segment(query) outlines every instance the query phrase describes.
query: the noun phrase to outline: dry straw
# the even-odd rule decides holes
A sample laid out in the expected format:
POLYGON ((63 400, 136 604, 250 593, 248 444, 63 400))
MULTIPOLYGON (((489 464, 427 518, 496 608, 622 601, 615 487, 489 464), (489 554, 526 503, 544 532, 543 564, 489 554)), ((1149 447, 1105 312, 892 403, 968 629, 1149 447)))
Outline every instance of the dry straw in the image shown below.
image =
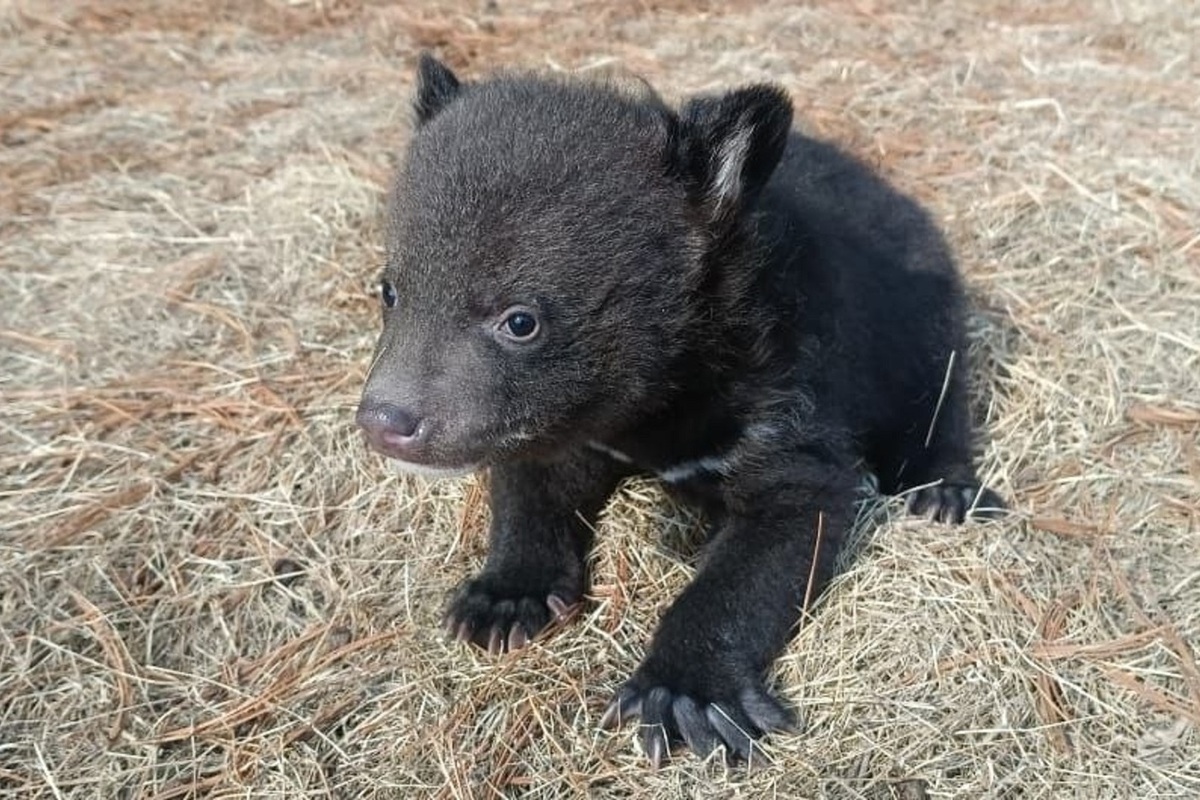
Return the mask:
POLYGON ((472 2, 15 2, 0 2, 0 796, 17 797, 1005 797, 1200 797, 1200 232, 1197 6, 1182 2, 904 3, 882 0, 804 8, 791 3, 472 2), (432 46, 468 76, 498 65, 641 72, 672 95, 767 78, 790 89, 806 126, 852 147, 934 208, 960 255, 975 301, 972 335, 983 470, 1018 511, 1006 522, 949 529, 902 517, 898 503, 865 506, 856 559, 812 614, 776 669, 774 683, 805 718, 806 732, 768 740, 774 765, 750 774, 687 757, 647 774, 632 731, 596 731, 608 694, 635 665, 660 612, 693 572, 696 524, 646 483, 628 485, 603 519, 590 604, 573 624, 514 656, 494 658, 443 642, 436 623, 444 595, 482 560, 486 510, 479 482, 427 484, 394 476, 359 444, 350 419, 377 322, 369 290, 380 259, 380 198, 406 133, 413 54, 432 46))

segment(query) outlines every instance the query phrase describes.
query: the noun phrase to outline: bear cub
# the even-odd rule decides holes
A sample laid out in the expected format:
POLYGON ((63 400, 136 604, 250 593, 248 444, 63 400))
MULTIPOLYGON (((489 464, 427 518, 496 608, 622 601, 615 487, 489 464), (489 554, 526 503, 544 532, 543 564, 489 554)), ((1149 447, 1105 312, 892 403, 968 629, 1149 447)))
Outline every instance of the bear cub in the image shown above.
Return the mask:
POLYGON ((664 615, 641 665, 616 692, 601 723, 607 728, 640 716, 643 750, 655 767, 679 744, 703 756, 722 746, 733 759, 749 759, 759 735, 792 725, 794 715, 766 688, 765 673, 833 571, 865 473, 887 494, 906 493, 909 510, 948 523, 1003 505, 977 478, 972 459, 962 292, 948 246, 925 212, 859 161, 792 129, 792 107, 783 89, 763 84, 688 100, 676 111, 647 89, 513 73, 465 83, 428 54, 418 67, 415 131, 390 198, 381 298, 383 327, 356 418, 370 446, 410 470, 435 476, 489 469, 491 524, 487 564, 452 597, 445 620, 452 635, 494 652, 513 651, 574 610, 585 596, 593 523, 621 479, 637 474, 657 475, 671 493, 700 508, 712 531, 695 578, 664 615))

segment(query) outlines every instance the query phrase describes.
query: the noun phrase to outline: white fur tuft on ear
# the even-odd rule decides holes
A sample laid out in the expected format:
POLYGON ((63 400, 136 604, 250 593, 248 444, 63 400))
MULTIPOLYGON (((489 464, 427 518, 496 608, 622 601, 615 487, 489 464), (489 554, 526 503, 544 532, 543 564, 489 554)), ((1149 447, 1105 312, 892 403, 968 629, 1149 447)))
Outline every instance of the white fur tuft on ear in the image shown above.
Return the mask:
POLYGON ((741 124, 735 133, 722 143, 715 155, 714 176, 710 188, 710 200, 718 216, 730 206, 738 203, 743 189, 743 170, 750 148, 753 132, 752 125, 741 124))
POLYGON ((767 84, 758 84, 717 96, 700 96, 687 101, 680 110, 679 119, 682 147, 681 172, 692 180, 690 188, 696 201, 707 207, 713 223, 719 227, 728 225, 753 204, 777 165, 787 145, 792 116, 791 103, 780 87, 767 84))

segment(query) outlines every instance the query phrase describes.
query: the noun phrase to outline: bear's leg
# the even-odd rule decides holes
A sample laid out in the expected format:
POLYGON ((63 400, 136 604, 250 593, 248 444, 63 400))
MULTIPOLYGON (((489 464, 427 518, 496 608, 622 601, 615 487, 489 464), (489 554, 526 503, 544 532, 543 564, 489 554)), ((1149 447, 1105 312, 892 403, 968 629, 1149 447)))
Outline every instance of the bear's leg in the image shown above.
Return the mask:
POLYGON ((739 483, 725 491, 726 513, 707 549, 696 578, 665 613, 644 660, 630 680, 618 689, 600 724, 613 728, 626 719, 640 716, 642 749, 656 767, 667 756, 671 743, 681 741, 702 757, 723 745, 729 757, 751 760, 755 739, 770 730, 790 728, 794 716, 765 688, 764 673, 789 639, 802 611, 810 606, 833 571, 835 557, 852 520, 857 477, 846 458, 839 465, 815 456, 786 452, 767 467, 773 474, 738 475, 729 480, 739 483))
POLYGON ((880 479, 881 489, 888 494, 906 493, 908 512, 948 523, 962 523, 967 517, 986 518, 996 515, 1006 507, 997 493, 981 485, 976 473, 971 452, 971 427, 966 382, 960 375, 946 383, 936 403, 923 409, 919 420, 901 436, 894 437, 887 445, 890 450, 881 460, 880 479))
POLYGON ((444 622, 447 633, 496 653, 520 648, 552 622, 568 617, 581 598, 586 586, 585 561, 593 539, 593 522, 624 473, 624 468, 606 455, 579 448, 560 460, 546 463, 527 461, 502 464, 491 469, 491 512, 490 545, 485 567, 478 575, 462 583, 450 602, 444 622))

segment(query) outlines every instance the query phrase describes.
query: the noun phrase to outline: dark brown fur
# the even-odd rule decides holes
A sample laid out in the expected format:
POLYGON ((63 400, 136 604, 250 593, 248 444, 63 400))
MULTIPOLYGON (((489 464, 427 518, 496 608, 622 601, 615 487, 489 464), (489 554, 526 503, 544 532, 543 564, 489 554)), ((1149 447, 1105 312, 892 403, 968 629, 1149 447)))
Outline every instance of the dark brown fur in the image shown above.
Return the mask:
POLYGON ((825 585, 852 520, 855 495, 865 469, 886 493, 908 492, 914 511, 960 522, 972 506, 1000 507, 1000 499, 979 485, 972 462, 965 376, 962 292, 949 251, 924 211, 835 147, 791 130, 791 104, 780 89, 763 85, 691 100, 676 113, 653 96, 632 97, 611 87, 517 74, 464 85, 441 64, 425 56, 418 75, 417 130, 393 194, 384 285, 384 328, 358 418, 373 447, 419 471, 491 470, 492 544, 485 569, 462 586, 447 611, 448 627, 461 638, 495 650, 517 648, 583 598, 593 522, 622 477, 651 472, 706 511, 712 537, 695 579, 665 614, 640 668, 617 692, 604 724, 641 714, 645 750, 656 765, 677 741, 704 755, 718 745, 747 758, 758 735, 790 724, 791 716, 762 683, 765 671, 789 638, 804 602, 825 585))

